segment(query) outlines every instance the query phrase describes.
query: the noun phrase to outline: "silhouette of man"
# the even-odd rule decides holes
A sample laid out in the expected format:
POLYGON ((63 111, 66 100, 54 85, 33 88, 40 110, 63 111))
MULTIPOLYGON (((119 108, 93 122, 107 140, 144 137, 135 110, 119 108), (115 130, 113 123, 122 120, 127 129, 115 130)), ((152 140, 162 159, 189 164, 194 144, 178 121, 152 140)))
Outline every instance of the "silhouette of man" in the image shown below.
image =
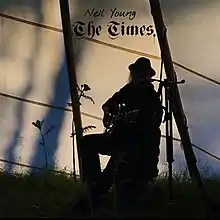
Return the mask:
POLYGON ((117 179, 129 178, 138 182, 145 180, 148 181, 158 176, 158 171, 157 167, 159 154, 160 137, 161 137, 160 127, 163 113, 161 104, 158 96, 150 79, 156 74, 154 70, 151 66, 150 60, 144 57, 140 57, 135 63, 129 65, 128 69, 130 70, 129 82, 104 103, 102 107, 104 113, 103 122, 104 126, 107 127, 111 115, 116 113, 118 110, 118 104, 123 103, 125 107, 126 111, 139 110, 134 124, 127 121, 119 121, 111 134, 106 133, 86 135, 82 137, 81 146, 81 151, 82 159, 81 163, 83 174, 83 180, 87 183, 90 188, 92 193, 96 196, 107 192, 114 182, 114 176, 117 179), (101 172, 99 154, 111 156, 103 172, 101 172), (119 160, 121 155, 124 155, 124 163, 119 160))

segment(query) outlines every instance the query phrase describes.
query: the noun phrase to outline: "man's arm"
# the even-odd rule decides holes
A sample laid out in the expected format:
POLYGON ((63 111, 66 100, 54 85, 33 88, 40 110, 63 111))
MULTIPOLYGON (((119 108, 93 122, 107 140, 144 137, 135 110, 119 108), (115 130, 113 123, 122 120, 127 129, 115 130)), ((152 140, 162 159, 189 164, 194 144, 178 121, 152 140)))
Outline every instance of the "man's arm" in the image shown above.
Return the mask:
POLYGON ((102 106, 102 110, 105 112, 111 112, 115 110, 116 110, 118 104, 122 101, 123 101, 124 93, 125 95, 128 86, 127 86, 128 84, 125 85, 125 86, 121 88, 118 92, 114 93, 114 95, 107 100, 102 106))

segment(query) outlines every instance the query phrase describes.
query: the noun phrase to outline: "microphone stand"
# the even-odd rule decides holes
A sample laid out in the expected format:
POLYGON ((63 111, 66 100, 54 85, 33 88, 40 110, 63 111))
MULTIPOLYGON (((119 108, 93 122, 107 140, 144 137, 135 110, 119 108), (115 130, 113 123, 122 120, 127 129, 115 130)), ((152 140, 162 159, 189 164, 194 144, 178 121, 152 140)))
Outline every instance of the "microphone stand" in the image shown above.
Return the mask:
POLYGON ((178 82, 173 81, 169 81, 166 79, 163 81, 155 79, 150 80, 160 82, 159 91, 159 92, 162 97, 162 89, 164 86, 165 94, 165 115, 164 120, 166 124, 166 152, 167 158, 168 168, 169 192, 169 196, 170 200, 173 200, 173 182, 172 169, 173 169, 172 165, 174 161, 173 150, 173 118, 172 120, 173 112, 173 96, 175 96, 175 93, 174 93, 176 85, 179 84, 184 84, 186 80, 182 80, 178 82))

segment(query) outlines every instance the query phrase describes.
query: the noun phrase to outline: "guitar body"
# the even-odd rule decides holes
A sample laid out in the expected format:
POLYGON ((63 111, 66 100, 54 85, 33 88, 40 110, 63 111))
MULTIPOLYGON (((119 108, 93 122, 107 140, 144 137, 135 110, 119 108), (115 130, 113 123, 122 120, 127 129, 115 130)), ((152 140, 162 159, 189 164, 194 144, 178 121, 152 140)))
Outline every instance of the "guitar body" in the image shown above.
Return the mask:
POLYGON ((125 131, 127 127, 131 125, 131 123, 135 123, 137 119, 139 110, 135 110, 129 111, 126 110, 125 105, 121 104, 120 103, 118 110, 115 114, 104 115, 103 122, 105 121, 106 122, 107 120, 106 126, 105 133, 110 134, 117 134, 122 132, 122 134, 124 129, 125 131))

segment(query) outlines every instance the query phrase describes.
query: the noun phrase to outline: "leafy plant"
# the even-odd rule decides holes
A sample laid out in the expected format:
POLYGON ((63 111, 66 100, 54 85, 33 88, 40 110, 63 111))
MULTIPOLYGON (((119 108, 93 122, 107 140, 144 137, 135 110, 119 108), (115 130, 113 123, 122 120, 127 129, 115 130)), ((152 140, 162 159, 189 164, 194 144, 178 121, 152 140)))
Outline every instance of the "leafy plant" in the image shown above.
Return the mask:
MULTIPOLYGON (((77 84, 77 88, 79 95, 77 103, 79 105, 81 105, 81 102, 80 101, 82 97, 86 99, 91 101, 94 105, 95 104, 94 100, 89 96, 84 93, 87 92, 91 90, 91 88, 86 84, 81 84, 80 88, 77 84)), ((88 126, 83 127, 81 133, 87 132, 87 131, 97 127, 92 125, 88 125, 88 126)), ((73 156, 74 154, 73 161, 73 174, 76 180, 76 171, 75 158, 75 154, 73 151, 73 156)), ((73 138, 76 134, 76 132, 74 130, 74 117, 72 120, 72 132, 70 136, 71 137, 73 138)), ((73 103, 66 103, 70 106, 69 107, 73 106, 73 103)), ((74 140, 73 142, 73 150, 74 152, 74 140)))
POLYGON ((37 122, 32 122, 32 125, 38 129, 40 133, 42 140, 42 142, 40 144, 43 146, 45 158, 45 165, 47 170, 48 168, 48 157, 47 150, 46 146, 45 139, 44 137, 52 131, 55 127, 54 125, 50 126, 44 134, 43 131, 44 120, 40 121, 40 120, 35 121, 37 122))
MULTIPOLYGON (((92 89, 88 86, 90 85, 85 84, 81 84, 80 88, 77 84, 77 89, 79 93, 78 104, 81 105, 80 99, 83 97, 84 98, 91 101, 94 105, 95 103, 95 101, 89 96, 84 93, 87 92, 91 90, 92 89)), ((83 127, 81 132, 83 133, 95 128, 96 128, 96 126, 90 125, 83 127)), ((72 133, 70 137, 74 137, 75 134, 76 136, 76 131, 75 133, 74 128, 72 125, 72 133)), ((72 105, 72 103, 67 103, 69 106, 70 108, 72 105)), ((72 123, 73 126, 74 122, 74 120, 72 123)))
MULTIPOLYGON (((90 100, 94 105, 95 103, 95 102, 92 97, 89 96, 84 93, 87 92, 91 90, 91 88, 86 84, 81 84, 80 88, 77 84, 77 89, 79 94, 78 103, 80 105, 81 105, 80 100, 82 97, 88 100, 90 100)), ((72 104, 73 103, 67 103, 71 108, 72 104)))
MULTIPOLYGON (((39 131, 43 142, 39 143, 43 146, 45 159, 45 165, 48 170, 48 154, 46 145, 45 140, 45 136, 51 132, 55 127, 56 126, 51 125, 47 131, 43 133, 43 130, 44 120, 40 121, 40 120, 35 121, 37 122, 32 122, 32 123, 39 131)), ((81 105, 80 101, 82 97, 83 98, 84 98, 91 101, 94 105, 95 104, 94 100, 89 96, 85 94, 87 92, 91 90, 91 88, 86 84, 81 84, 81 86, 79 86, 77 85, 78 94, 79 92, 78 104, 81 105)), ((89 125, 82 128, 82 133, 86 132, 92 129, 96 128, 96 126, 90 125, 89 125)), ((72 119, 72 132, 70 136, 70 137, 74 137, 75 134, 76 136, 76 132, 74 130, 74 122, 72 119)), ((76 176, 75 161, 74 159, 73 165, 74 169, 73 174, 74 172, 74 176, 76 176)), ((72 103, 67 103, 70 108, 73 104, 74 103, 72 103)))

